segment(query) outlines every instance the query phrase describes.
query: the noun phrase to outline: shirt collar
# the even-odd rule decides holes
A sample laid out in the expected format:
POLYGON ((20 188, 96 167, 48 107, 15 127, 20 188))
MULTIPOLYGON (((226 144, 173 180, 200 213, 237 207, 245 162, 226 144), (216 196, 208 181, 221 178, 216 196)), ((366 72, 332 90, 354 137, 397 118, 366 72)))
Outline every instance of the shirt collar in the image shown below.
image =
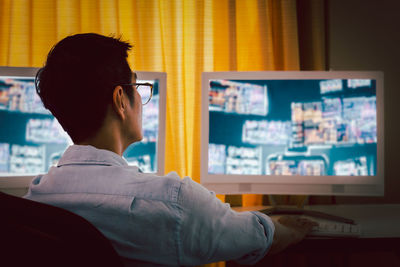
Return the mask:
POLYGON ((128 166, 127 161, 117 154, 111 151, 103 149, 98 149, 92 146, 88 145, 72 145, 67 148, 60 160, 58 164, 58 167, 65 165, 73 165, 77 164, 82 165, 103 165, 116 166, 114 165, 121 166, 128 166))

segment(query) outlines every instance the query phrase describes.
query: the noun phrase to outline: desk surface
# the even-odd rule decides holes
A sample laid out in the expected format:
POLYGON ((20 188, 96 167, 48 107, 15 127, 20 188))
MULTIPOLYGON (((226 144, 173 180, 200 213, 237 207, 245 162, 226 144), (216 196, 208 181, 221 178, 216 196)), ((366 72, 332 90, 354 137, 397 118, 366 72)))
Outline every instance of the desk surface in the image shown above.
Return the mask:
MULTIPOLYGON (((304 209, 317 211, 339 216, 351 219, 361 226, 362 233, 361 238, 400 238, 400 204, 378 204, 374 205, 315 205, 305 206, 304 209)), ((254 206, 250 207, 235 207, 234 210, 239 211, 261 210, 262 209, 268 208, 268 206, 254 206)))

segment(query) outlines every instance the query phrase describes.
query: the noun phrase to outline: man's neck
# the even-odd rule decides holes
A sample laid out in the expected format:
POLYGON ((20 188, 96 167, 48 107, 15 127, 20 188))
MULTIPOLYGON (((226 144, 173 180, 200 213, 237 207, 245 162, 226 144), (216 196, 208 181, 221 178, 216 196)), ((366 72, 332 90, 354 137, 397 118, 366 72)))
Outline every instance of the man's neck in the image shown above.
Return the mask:
POLYGON ((99 149, 103 149, 111 151, 121 156, 126 148, 127 146, 123 140, 121 133, 117 127, 114 127, 117 125, 108 125, 102 127, 97 133, 96 135, 83 141, 75 144, 80 145, 90 145, 95 147, 99 149))
POLYGON ((84 141, 86 142, 75 143, 78 145, 90 145, 98 149, 103 149, 111 151, 121 156, 122 156, 124 149, 120 146, 116 144, 112 144, 103 142, 89 141, 84 141))

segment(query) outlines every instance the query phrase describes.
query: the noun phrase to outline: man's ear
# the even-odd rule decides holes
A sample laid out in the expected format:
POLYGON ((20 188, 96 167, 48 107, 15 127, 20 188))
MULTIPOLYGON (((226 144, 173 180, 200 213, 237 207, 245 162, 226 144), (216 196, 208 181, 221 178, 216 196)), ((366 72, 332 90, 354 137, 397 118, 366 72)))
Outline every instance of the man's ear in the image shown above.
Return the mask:
POLYGON ((121 86, 117 86, 114 88, 113 95, 112 104, 113 108, 119 118, 120 117, 122 120, 125 119, 126 101, 126 97, 124 93, 123 89, 121 86))

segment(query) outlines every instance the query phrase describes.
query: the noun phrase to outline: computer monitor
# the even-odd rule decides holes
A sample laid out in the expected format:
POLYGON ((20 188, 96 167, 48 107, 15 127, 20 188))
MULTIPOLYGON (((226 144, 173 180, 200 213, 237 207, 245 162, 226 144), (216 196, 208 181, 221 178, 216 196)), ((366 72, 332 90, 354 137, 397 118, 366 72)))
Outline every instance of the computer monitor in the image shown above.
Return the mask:
POLYGON ((269 72, 205 72, 202 76, 201 164, 201 183, 209 189, 221 194, 241 194, 245 193, 268 194, 287 194, 380 196, 384 194, 384 128, 383 99, 383 72, 347 71, 271 71, 269 72))
MULTIPOLYGON (((49 111, 45 109, 35 89, 34 81, 38 68, 12 67, 0 67, 0 188, 18 188, 27 187, 32 178, 38 174, 46 173, 50 167, 56 164, 67 147, 72 144, 72 140, 49 111)), ((166 73, 156 72, 136 72, 139 82, 149 82, 153 84, 153 96, 150 102, 143 106, 143 140, 128 147, 123 155, 129 164, 138 166, 142 171, 160 174, 164 174, 165 126, 166 92, 166 73)))

